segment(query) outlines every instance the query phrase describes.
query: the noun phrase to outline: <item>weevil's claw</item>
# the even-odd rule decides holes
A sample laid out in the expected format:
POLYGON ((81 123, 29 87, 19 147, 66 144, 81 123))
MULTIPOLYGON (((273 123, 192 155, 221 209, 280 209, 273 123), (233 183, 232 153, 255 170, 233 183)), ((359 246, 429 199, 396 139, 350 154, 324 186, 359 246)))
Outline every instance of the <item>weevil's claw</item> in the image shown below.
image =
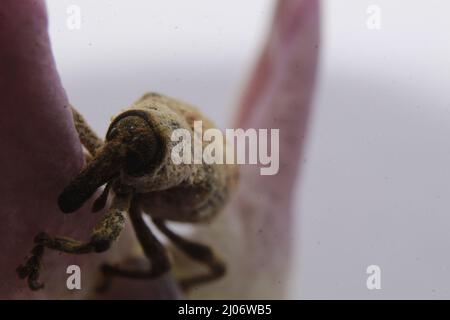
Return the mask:
POLYGON ((111 266, 107 264, 102 264, 100 267, 100 271, 101 271, 103 278, 102 278, 100 283, 95 289, 96 292, 101 294, 107 292, 110 288, 112 283, 112 279, 110 275, 108 274, 108 270, 110 270, 111 266))
POLYGON ((179 280, 178 283, 179 288, 180 288, 183 293, 183 294, 188 295, 191 291, 195 289, 195 287, 189 281, 179 280))
MULTIPOLYGON (((44 245, 38 244, 31 250, 32 256, 28 259, 24 265, 20 265, 16 270, 17 273, 20 279, 28 278, 27 280, 29 288, 34 291, 44 288, 44 284, 38 281, 41 267, 41 261, 44 251, 44 245)), ((41 242, 43 238, 48 237, 45 233, 40 233, 35 238, 35 242, 41 242)))
POLYGON ((27 278, 28 285, 31 290, 36 291, 44 288, 44 284, 38 281, 39 275, 39 263, 36 256, 32 256, 32 257, 28 259, 27 263, 24 265, 20 265, 16 270, 17 273, 20 279, 24 279, 27 278))
POLYGON ((32 279, 31 275, 28 279, 28 284, 30 289, 34 291, 37 291, 43 289, 45 287, 43 283, 39 282, 35 279, 32 279))
POLYGON ((24 279, 28 277, 31 272, 31 269, 28 267, 23 265, 19 265, 21 266, 17 267, 16 271, 20 279, 24 279))
POLYGON ((109 280, 105 279, 99 285, 95 287, 95 292, 99 294, 102 294, 107 293, 111 286, 111 282, 109 280))

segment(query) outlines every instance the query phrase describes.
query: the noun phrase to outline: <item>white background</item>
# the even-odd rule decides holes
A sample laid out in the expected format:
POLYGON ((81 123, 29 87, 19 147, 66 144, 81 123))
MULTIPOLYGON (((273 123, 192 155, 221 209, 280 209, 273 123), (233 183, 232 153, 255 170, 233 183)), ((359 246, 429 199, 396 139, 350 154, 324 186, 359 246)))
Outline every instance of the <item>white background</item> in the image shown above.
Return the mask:
MULTIPOLYGON (((290 298, 450 298, 450 39, 449 28, 450 2, 443 0, 350 0, 342 1, 324 0, 322 8, 322 46, 320 72, 304 165, 296 202, 297 247, 290 298), (373 263, 382 268, 382 290, 369 291, 366 287, 366 268, 373 263), (381 31, 371 31, 366 26, 367 8, 372 3, 382 9, 381 31)), ((99 133, 104 134, 111 116, 149 90, 163 92, 198 105, 223 127, 227 124, 269 27, 274 2, 269 0, 223 1, 216 0, 164 1, 49 0, 50 31, 58 67, 71 102, 77 106, 99 133), (67 7, 74 3, 82 9, 82 30, 72 31, 66 27, 67 7)))

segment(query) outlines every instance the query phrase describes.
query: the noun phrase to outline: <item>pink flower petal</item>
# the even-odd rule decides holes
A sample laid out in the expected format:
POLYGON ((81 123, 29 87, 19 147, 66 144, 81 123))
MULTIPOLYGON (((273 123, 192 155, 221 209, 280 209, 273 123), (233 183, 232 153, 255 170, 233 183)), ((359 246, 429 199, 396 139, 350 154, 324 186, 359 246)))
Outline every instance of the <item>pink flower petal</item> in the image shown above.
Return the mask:
POLYGON ((198 298, 280 298, 285 294, 292 252, 293 228, 293 216, 291 208, 293 192, 298 175, 301 153, 307 126, 315 80, 319 45, 319 0, 280 0, 276 12, 272 30, 266 46, 244 97, 236 126, 246 128, 280 128, 280 168, 277 175, 269 176, 260 175, 258 166, 242 166, 240 187, 233 202, 218 220, 197 233, 197 237, 206 243, 212 243, 219 253, 223 254, 228 264, 229 271, 225 279, 217 283, 194 291, 191 296, 198 298))
MULTIPOLYGON (((109 258, 125 257, 131 250, 133 242, 124 234, 120 243, 114 246, 110 253, 99 255, 92 254, 81 256, 69 255, 48 251, 44 258, 45 268, 41 276, 47 288, 38 292, 33 292, 28 289, 26 281, 19 279, 15 271, 32 248, 34 235, 44 230, 52 235, 70 236, 79 239, 87 239, 101 213, 93 214, 90 209, 92 203, 88 203, 76 213, 64 215, 57 206, 57 196, 66 185, 79 171, 83 163, 82 149, 73 125, 65 93, 55 67, 47 32, 47 18, 44 0, 1 0, 0 5, 0 146, 2 150, 0 165, 2 178, 0 182, 0 206, 1 210, 0 237, 0 250, 2 257, 0 264, 0 298, 74 298, 87 297, 95 286, 99 263, 109 258), (71 264, 78 264, 82 269, 82 290, 74 293, 66 289, 66 267, 71 264)), ((116 290, 120 293, 126 292, 129 298, 173 298, 178 296, 178 292, 168 277, 157 281, 138 284, 123 280, 119 281, 116 290)))

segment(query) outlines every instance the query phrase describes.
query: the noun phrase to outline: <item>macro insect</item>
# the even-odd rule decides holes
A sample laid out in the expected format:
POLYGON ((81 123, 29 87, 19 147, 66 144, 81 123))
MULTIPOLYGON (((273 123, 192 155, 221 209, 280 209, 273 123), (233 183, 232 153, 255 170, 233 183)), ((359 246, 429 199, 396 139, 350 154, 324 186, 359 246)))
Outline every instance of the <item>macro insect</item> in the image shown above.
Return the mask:
POLYGON ((152 279, 160 276, 170 270, 170 261, 165 248, 144 221, 143 214, 148 214, 156 227, 179 249, 192 259, 208 267, 207 273, 179 280, 181 287, 188 290, 192 286, 220 278, 226 271, 225 263, 206 245, 191 241, 180 236, 167 226, 166 221, 193 223, 210 221, 223 209, 238 181, 238 168, 233 164, 175 164, 171 159, 171 150, 175 143, 171 139, 171 133, 177 129, 185 129, 194 134, 193 122, 201 119, 205 128, 214 128, 213 124, 194 107, 169 97, 154 93, 147 93, 129 108, 114 118, 107 131, 105 141, 101 140, 87 124, 81 115, 72 107, 74 123, 81 142, 89 154, 84 168, 58 196, 58 206, 63 213, 72 213, 81 207, 101 186, 105 185, 103 192, 95 201, 92 210, 99 211, 106 206, 108 196, 112 194, 111 205, 93 231, 88 241, 84 242, 64 237, 53 237, 43 232, 38 234, 34 239, 35 245, 25 263, 17 268, 20 279, 27 279, 29 288, 37 291, 45 286, 38 280, 45 248, 71 254, 99 253, 106 251, 119 236, 126 222, 127 214, 130 219, 138 240, 151 266, 148 270, 128 270, 120 266, 105 264, 100 268, 108 283, 114 276, 138 279, 152 279))

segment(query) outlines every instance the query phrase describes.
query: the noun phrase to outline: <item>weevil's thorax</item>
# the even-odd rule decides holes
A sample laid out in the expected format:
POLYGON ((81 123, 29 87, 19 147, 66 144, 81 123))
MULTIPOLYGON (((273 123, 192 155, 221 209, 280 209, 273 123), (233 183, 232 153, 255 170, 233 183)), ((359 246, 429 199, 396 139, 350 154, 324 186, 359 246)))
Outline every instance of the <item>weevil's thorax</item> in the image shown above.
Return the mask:
MULTIPOLYGON (((178 185, 190 177, 194 166, 187 164, 177 165, 172 162, 171 155, 171 150, 178 142, 173 142, 171 138, 172 132, 177 129, 184 129, 191 130, 183 117, 164 104, 148 101, 141 101, 132 106, 132 107, 115 118, 111 124, 107 136, 107 140, 112 139, 117 125, 128 126, 129 130, 129 137, 122 137, 123 143, 125 143, 133 141, 133 146, 137 146, 136 155, 144 153, 148 154, 152 160, 150 163, 146 163, 144 169, 137 166, 136 170, 122 170, 119 178, 121 183, 132 188, 138 193, 143 193, 168 189, 178 185), (150 135, 142 126, 148 126, 151 128, 150 135)), ((139 165, 139 157, 133 157, 127 157, 127 161, 131 164, 124 167, 132 167, 135 160, 139 165)))

